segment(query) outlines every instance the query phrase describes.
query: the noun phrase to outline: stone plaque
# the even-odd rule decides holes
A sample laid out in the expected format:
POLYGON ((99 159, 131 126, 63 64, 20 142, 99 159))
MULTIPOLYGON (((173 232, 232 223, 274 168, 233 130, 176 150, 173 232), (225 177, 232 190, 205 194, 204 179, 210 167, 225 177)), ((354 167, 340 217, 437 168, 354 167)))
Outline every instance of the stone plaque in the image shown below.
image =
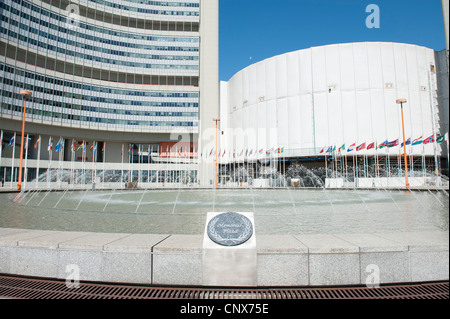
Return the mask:
POLYGON ((253 235, 253 229, 252 222, 245 216, 241 214, 233 212, 228 212, 217 215, 210 220, 207 226, 207 233, 210 239, 216 243, 223 246, 236 246, 244 243, 253 235))

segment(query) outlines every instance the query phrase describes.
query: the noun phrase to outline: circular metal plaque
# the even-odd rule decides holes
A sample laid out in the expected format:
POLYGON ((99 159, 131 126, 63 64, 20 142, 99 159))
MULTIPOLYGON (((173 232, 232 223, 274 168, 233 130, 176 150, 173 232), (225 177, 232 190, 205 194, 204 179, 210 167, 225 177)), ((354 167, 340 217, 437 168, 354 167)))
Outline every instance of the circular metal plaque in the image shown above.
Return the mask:
POLYGON ((253 226, 251 221, 244 215, 233 212, 228 212, 217 215, 210 220, 207 227, 207 232, 210 239, 219 245, 228 246, 236 246, 244 243, 253 235, 253 226))

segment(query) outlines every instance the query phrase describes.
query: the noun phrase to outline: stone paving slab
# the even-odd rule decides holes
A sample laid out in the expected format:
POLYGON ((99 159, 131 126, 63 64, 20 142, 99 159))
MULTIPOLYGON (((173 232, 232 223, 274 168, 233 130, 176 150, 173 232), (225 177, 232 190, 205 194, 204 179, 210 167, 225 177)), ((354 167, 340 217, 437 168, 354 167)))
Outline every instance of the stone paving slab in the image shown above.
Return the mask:
POLYGON ((257 237, 256 246, 258 255, 262 253, 267 254, 292 253, 301 254, 308 254, 308 248, 300 241, 294 236, 290 235, 262 235, 257 237))
POLYGON ((21 232, 12 232, 3 236, 0 237, 0 246, 18 246, 19 241, 28 240, 26 239, 31 239, 47 235, 59 233, 57 231, 41 230, 25 230, 21 232))
POLYGON ((197 253, 201 254, 203 246, 203 235, 172 235, 163 241, 155 246, 154 245, 153 253, 197 253))
POLYGON ((429 251, 430 249, 437 250, 449 250, 449 231, 438 232, 432 231, 425 232, 409 232, 387 233, 379 233, 376 235, 408 246, 408 251, 429 251))
POLYGON ((78 238, 89 235, 91 233, 83 232, 57 232, 46 235, 19 240, 18 242, 18 246, 25 247, 36 247, 54 249, 59 248, 62 243, 78 238))
POLYGON ((63 249, 80 250, 94 250, 103 251, 104 246, 113 242, 120 239, 130 235, 125 233, 89 233, 88 235, 76 238, 59 244, 59 248, 63 249))
POLYGON ((105 251, 114 252, 122 252, 145 253, 151 253, 154 246, 158 244, 170 236, 171 235, 165 234, 132 234, 122 238, 105 245, 104 248, 105 251))
POLYGON ((404 251, 408 251, 408 245, 392 240, 385 238, 375 234, 359 234, 336 234, 335 236, 359 247, 359 252, 383 252, 404 251))
POLYGON ((295 235, 296 240, 297 239, 307 247, 310 254, 328 254, 351 253, 359 253, 359 247, 334 235, 324 234, 317 234, 315 235, 295 235))
POLYGON ((8 228, 0 228, 0 237, 3 236, 9 235, 17 233, 25 232, 28 230, 24 229, 8 228))

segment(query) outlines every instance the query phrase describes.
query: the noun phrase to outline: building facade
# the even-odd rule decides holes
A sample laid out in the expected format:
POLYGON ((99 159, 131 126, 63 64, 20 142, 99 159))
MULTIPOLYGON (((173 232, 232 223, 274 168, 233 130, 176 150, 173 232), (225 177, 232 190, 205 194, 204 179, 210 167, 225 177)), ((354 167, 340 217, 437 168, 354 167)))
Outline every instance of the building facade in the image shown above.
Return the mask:
MULTIPOLYGON (((82 0, 78 1, 54 0, 4 0, 0 5, 0 125, 2 132, 1 176, 7 181, 17 181, 17 162, 19 155, 21 126, 24 102, 19 90, 29 90, 33 95, 27 100, 25 134, 29 137, 27 179, 31 180, 51 168, 57 158, 60 165, 78 167, 100 163, 108 169, 124 171, 123 164, 149 164, 152 170, 135 168, 141 181, 164 182, 158 173, 163 162, 166 168, 176 162, 178 166, 177 173, 173 172, 171 181, 180 180, 180 171, 190 171, 191 182, 197 182, 197 156, 199 148, 198 140, 203 113, 218 111, 218 101, 201 93, 206 86, 214 88, 214 80, 218 67, 217 35, 208 31, 218 28, 216 1, 186 0, 125 0, 82 0), (15 136, 15 143, 10 142, 15 136)), ((215 82, 218 97, 218 76, 215 82)), ((134 173, 129 170, 131 179, 134 173)))
POLYGON ((405 132, 409 154, 430 156, 447 157, 447 145, 442 137, 448 132, 448 99, 441 99, 443 90, 449 94, 439 70, 446 70, 444 51, 438 52, 421 46, 397 43, 366 42, 322 46, 288 53, 273 57, 254 64, 238 72, 227 82, 221 84, 221 118, 227 118, 221 129, 224 133, 222 141, 223 148, 234 154, 229 160, 234 161, 236 154, 248 154, 244 159, 265 159, 269 153, 276 157, 300 158, 342 155, 347 156, 385 154, 398 155, 402 151, 400 147, 403 140, 401 111, 396 99, 407 98, 404 108, 405 132), (414 140, 422 143, 412 146, 414 140), (384 143, 397 147, 384 147, 384 143))

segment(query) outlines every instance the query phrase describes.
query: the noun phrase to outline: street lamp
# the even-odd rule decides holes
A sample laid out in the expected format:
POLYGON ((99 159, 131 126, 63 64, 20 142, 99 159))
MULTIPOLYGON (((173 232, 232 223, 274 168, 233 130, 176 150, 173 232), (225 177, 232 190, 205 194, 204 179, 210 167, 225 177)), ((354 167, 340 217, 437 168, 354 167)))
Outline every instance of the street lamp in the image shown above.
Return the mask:
POLYGON ((23 156, 23 154, 24 144, 23 146, 24 140, 25 118, 26 110, 26 101, 27 97, 32 95, 33 94, 29 91, 25 90, 20 90, 20 94, 24 96, 23 118, 22 123, 22 131, 21 146, 20 157, 19 174, 17 188, 20 192, 21 189, 22 179, 23 156))
POLYGON ((397 99, 395 103, 400 104, 401 108, 402 125, 403 139, 404 156, 405 164, 405 178, 406 188, 409 188, 408 175, 408 167, 406 149, 405 133, 404 124, 403 107, 403 103, 405 103, 408 101, 404 98, 399 98, 401 99, 397 99))
POLYGON ((215 159, 215 169, 216 173, 215 180, 215 186, 217 189, 218 183, 218 146, 218 123, 220 120, 219 116, 212 119, 216 122, 216 128, 215 145, 216 150, 215 159))

